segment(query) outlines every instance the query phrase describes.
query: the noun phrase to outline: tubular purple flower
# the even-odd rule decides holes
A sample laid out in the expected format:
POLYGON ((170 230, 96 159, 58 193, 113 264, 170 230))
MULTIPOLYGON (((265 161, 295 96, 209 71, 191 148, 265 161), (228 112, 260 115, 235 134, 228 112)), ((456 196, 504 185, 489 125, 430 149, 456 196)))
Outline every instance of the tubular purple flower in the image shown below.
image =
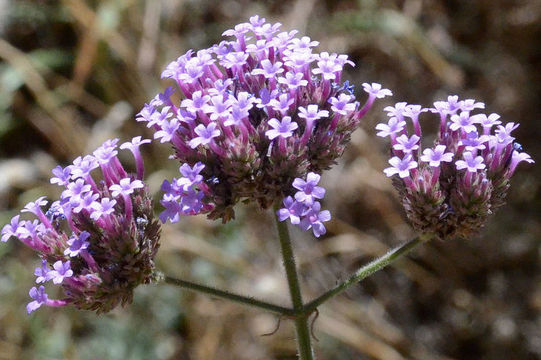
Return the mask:
POLYGON ((454 131, 461 130, 467 133, 472 132, 477 130, 475 124, 476 118, 471 118, 469 112, 462 111, 459 115, 451 115, 451 123, 449 128, 454 131))
POLYGON ((283 201, 284 208, 278 210, 277 214, 280 221, 283 221, 287 219, 290 219, 291 224, 297 225, 300 224, 300 219, 306 212, 307 207, 301 202, 294 200, 291 196, 287 196, 283 201))
POLYGON ((523 152, 519 152, 515 150, 512 154, 511 162, 509 166, 509 172, 508 176, 511 177, 514 173, 516 169, 516 167, 519 163, 524 161, 528 163, 534 163, 534 161, 529 154, 523 152))
POLYGON ((8 239, 13 236, 13 237, 17 237, 21 236, 21 229, 24 228, 25 220, 19 221, 20 215, 17 215, 12 218, 11 223, 3 226, 1 233, 2 234, 1 241, 6 243, 8 239))
POLYGON ((412 155, 408 154, 402 159, 396 156, 392 158, 388 161, 391 167, 384 169, 385 174, 389 177, 394 176, 392 175, 398 174, 401 178, 405 178, 410 176, 410 170, 417 168, 417 162, 413 160, 412 155))
POLYGON ((70 246, 64 251, 64 255, 69 255, 67 256, 73 257, 77 256, 82 251, 88 249, 90 243, 86 240, 90 237, 90 233, 84 231, 78 236, 72 236, 66 243, 70 246))
POLYGON ((425 149, 422 156, 420 158, 421 161, 426 162, 432 167, 440 167, 440 162, 451 162, 453 158, 454 154, 450 152, 445 153, 446 145, 438 145, 433 149, 425 149))
POLYGON ((71 270, 71 263, 69 260, 65 262, 59 260, 53 264, 53 268, 54 270, 49 271, 49 275, 52 280, 54 284, 61 284, 65 278, 70 278, 73 274, 73 270, 71 270))
POLYGON ((362 83, 363 90, 368 93, 369 97, 366 102, 358 113, 359 118, 365 115, 371 108, 375 100, 383 98, 387 96, 391 96, 393 95, 391 91, 387 89, 382 88, 381 84, 375 83, 370 84, 368 83, 362 83))
POLYGON ((47 265, 47 261, 46 260, 42 260, 42 265, 39 267, 35 268, 34 275, 36 275, 36 283, 43 283, 51 279, 50 275, 51 271, 47 265))
POLYGON ((483 157, 479 156, 475 156, 470 152, 463 152, 463 160, 457 160, 455 163, 458 170, 466 169, 469 172, 475 173, 479 170, 483 170, 486 166, 483 162, 483 157))
POLYGON ((482 126, 484 135, 489 135, 490 131, 490 130, 493 126, 500 125, 502 121, 499 121, 500 115, 493 113, 489 115, 483 114, 478 114, 471 116, 474 120, 474 122, 478 123, 482 126))
POLYGON ((287 138, 293 135, 293 131, 297 129, 298 127, 297 123, 291 121, 291 117, 286 116, 282 118, 281 122, 274 118, 269 120, 269 125, 273 128, 265 132, 265 135, 271 140, 275 139, 276 137, 287 138))
POLYGON ((151 139, 144 139, 140 136, 132 138, 131 142, 127 142, 120 145, 120 149, 129 149, 132 153, 135 159, 136 163, 137 179, 143 180, 144 176, 144 166, 142 157, 140 151, 140 146, 144 144, 151 143, 151 139))
POLYGON ((388 124, 381 123, 376 125, 376 130, 380 130, 379 131, 376 136, 385 137, 390 136, 392 140, 396 138, 396 134, 403 131, 405 127, 406 122, 395 117, 390 117, 388 124))
POLYGON ((415 134, 410 137, 406 136, 408 135, 403 134, 396 138, 396 144, 393 145, 393 149, 396 150, 401 151, 405 154, 410 153, 414 151, 419 149, 419 143, 420 137, 416 135, 415 134))
POLYGON ((196 148, 200 145, 205 145, 211 142, 213 138, 220 136, 220 130, 216 129, 217 125, 215 123, 211 123, 206 127, 201 124, 196 127, 194 131, 199 136, 190 140, 189 144, 192 149, 196 148))
POLYGON ((48 296, 45 292, 45 290, 44 286, 40 286, 39 290, 35 287, 32 288, 29 292, 29 296, 35 300, 31 302, 27 305, 27 310, 28 314, 38 309, 41 305, 46 304, 48 300, 48 296))

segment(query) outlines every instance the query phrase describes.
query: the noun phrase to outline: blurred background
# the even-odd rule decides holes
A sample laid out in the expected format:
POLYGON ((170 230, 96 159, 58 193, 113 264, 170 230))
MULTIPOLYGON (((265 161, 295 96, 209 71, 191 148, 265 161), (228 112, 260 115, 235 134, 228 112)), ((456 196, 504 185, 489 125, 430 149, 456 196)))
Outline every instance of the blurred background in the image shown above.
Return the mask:
MULTIPOLYGON (((256 14, 322 42, 316 50, 349 54, 357 65, 343 76, 356 84, 356 94, 362 102, 361 82, 380 82, 393 91, 395 97, 379 102, 356 133, 342 161, 322 177, 328 193, 324 206, 334 214, 327 236, 317 239, 292 229, 306 299, 313 298, 364 263, 413 236, 389 180, 381 173, 387 161, 387 142, 375 137, 374 124, 384 120, 382 107, 401 101, 427 106, 451 93, 485 102, 488 113, 498 112, 505 121, 521 122, 515 136, 536 161, 541 161, 541 2, 537 0, 436 0, 260 1, 102 0, 0 0, 0 224, 6 224, 26 203, 40 196, 58 197, 58 189, 48 183, 51 169, 89 152, 111 136, 125 141, 148 131, 133 120, 136 113, 158 92, 173 84, 160 81, 159 74, 167 64, 188 50, 206 48, 219 41, 222 32, 256 14)), ((507 205, 491 218, 481 236, 427 244, 322 307, 314 328, 317 359, 439 359, 541 359, 541 237, 540 166, 522 164, 512 181, 507 205)), ((164 285, 139 287, 132 305, 101 316, 72 309, 43 308, 27 317, 25 307, 39 261, 33 252, 14 241, 0 244, 0 359, 296 359, 293 326, 285 320, 273 336, 261 336, 276 329, 277 317, 164 285)), ((201 217, 186 218, 173 226, 164 226, 157 266, 169 275, 197 281, 284 304, 290 303, 271 216, 250 206, 238 206, 237 219, 224 226, 201 217)), ((148 181, 157 198, 162 179, 173 177, 179 165, 168 158, 170 148, 157 144, 144 148, 148 181)), ((429 119, 423 123, 427 133, 436 131, 429 119)))

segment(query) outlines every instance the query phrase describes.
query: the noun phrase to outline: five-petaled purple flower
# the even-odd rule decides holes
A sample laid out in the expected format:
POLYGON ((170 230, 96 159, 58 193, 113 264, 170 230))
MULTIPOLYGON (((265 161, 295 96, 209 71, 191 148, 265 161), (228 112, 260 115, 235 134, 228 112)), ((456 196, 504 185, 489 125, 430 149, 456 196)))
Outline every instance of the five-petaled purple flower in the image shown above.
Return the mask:
POLYGON ((291 121, 291 117, 286 116, 281 119, 280 123, 276 118, 274 118, 269 120, 269 125, 273 128, 266 131, 265 135, 271 140, 275 139, 276 137, 287 138, 293 135, 293 131, 297 129, 298 127, 297 123, 291 121))
POLYGON ((383 170, 388 177, 394 176, 392 175, 398 174, 400 178, 405 178, 410 176, 410 170, 417 168, 417 162, 413 160, 412 155, 408 154, 401 159, 397 155, 388 160, 388 161, 391 166, 383 170))
POLYGON ((453 158, 454 154, 450 152, 445 153, 446 145, 438 145, 433 149, 425 149, 422 156, 420 158, 421 161, 426 162, 432 167, 439 167, 441 162, 451 162, 453 158))

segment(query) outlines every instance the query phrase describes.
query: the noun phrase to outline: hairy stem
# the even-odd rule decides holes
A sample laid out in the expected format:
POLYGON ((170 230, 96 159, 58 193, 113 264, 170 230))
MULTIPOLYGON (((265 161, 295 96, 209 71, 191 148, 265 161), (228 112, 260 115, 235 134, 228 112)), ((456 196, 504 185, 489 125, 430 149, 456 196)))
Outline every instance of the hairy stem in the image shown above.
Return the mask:
POLYGON ((341 293, 353 285, 385 267, 400 257, 408 253, 418 245, 429 240, 433 237, 431 234, 423 234, 406 243, 403 244, 390 251, 384 255, 363 266, 347 279, 326 292, 317 298, 313 300, 304 306, 304 314, 310 314, 316 310, 318 306, 324 303, 333 297, 341 293))
POLYGON ((295 316, 295 325, 298 351, 300 360, 314 360, 311 342, 311 336, 308 324, 308 319, 309 313, 305 313, 301 292, 292 245, 286 222, 281 222, 277 216, 277 212, 280 207, 280 203, 276 202, 274 208, 274 214, 277 226, 281 249, 283 264, 285 269, 294 312, 298 316, 295 316))
POLYGON ((264 310, 284 316, 293 316, 296 314, 292 309, 276 305, 252 298, 236 294, 226 291, 184 280, 174 278, 166 275, 164 278, 165 283, 173 285, 196 292, 203 293, 216 297, 232 301, 244 305, 246 305, 264 310))

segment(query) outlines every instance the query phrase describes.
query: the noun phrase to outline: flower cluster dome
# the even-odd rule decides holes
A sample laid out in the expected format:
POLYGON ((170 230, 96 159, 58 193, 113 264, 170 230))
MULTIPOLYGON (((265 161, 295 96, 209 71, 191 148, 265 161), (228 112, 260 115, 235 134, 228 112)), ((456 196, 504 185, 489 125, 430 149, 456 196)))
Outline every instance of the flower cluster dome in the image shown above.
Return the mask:
POLYGON ((256 15, 249 21, 224 32, 224 36, 233 37, 209 48, 195 52, 191 50, 169 64, 163 72, 161 77, 173 80, 182 93, 182 100, 176 100, 172 86, 157 96, 142 109, 137 118, 155 131, 154 138, 173 146, 175 158, 182 163, 181 172, 183 176, 164 183, 164 191, 162 220, 177 221, 179 215, 207 214, 211 218, 220 218, 225 222, 234 217, 233 207, 239 200, 254 201, 266 208, 276 200, 293 194, 292 182, 297 178, 304 178, 308 172, 320 173, 331 166, 343 152, 361 118, 371 107, 375 99, 390 95, 390 91, 377 84, 362 84, 369 97, 362 108, 353 94, 353 87, 347 82, 342 82, 343 66, 354 64, 347 56, 325 52, 317 53, 313 50, 319 43, 305 36, 300 38, 295 37, 296 31, 280 32, 281 23, 271 24, 256 15))
POLYGON ((64 187, 60 200, 53 202, 45 213, 43 208, 48 202, 42 197, 26 205, 22 212, 30 212, 38 219, 32 220, 23 220, 20 215, 15 216, 10 223, 3 227, 1 241, 5 242, 13 236, 40 254, 41 266, 35 269, 36 283, 41 285, 32 288, 29 294, 33 300, 27 307, 28 314, 42 306, 61 306, 72 305, 80 309, 93 310, 99 313, 108 312, 119 304, 123 305, 131 302, 134 290, 138 285, 151 282, 156 276, 154 258, 159 246, 160 226, 153 214, 153 202, 143 181, 144 166, 138 146, 151 141, 135 137, 132 141, 120 145, 120 149, 129 149, 136 159, 136 174, 127 173, 117 157, 117 139, 107 141, 90 155, 76 158, 73 163, 64 168, 59 166, 54 169, 51 183, 64 187), (43 284, 49 282, 61 286, 65 297, 57 300, 50 299, 43 284), (100 168, 102 175, 98 182, 91 174, 100 168))
POLYGON ((425 233, 432 233, 442 239, 457 236, 467 236, 479 231, 488 216, 504 203, 510 180, 520 162, 533 162, 530 156, 524 152, 511 134, 519 125, 512 122, 503 125, 498 114, 472 114, 477 109, 484 109, 485 105, 472 99, 461 100, 456 96, 449 96, 447 101, 436 101, 433 108, 423 108, 419 105, 409 105, 403 102, 385 108, 389 117, 388 123, 381 123, 376 126, 378 136, 390 137, 392 157, 389 161, 390 167, 383 169, 386 175, 393 178, 393 184, 397 189, 409 219, 416 230, 425 233), (439 115, 439 133, 433 147, 422 149, 422 134, 419 117, 423 112, 430 112, 439 115), (413 134, 409 134, 406 119, 411 119, 413 134))

